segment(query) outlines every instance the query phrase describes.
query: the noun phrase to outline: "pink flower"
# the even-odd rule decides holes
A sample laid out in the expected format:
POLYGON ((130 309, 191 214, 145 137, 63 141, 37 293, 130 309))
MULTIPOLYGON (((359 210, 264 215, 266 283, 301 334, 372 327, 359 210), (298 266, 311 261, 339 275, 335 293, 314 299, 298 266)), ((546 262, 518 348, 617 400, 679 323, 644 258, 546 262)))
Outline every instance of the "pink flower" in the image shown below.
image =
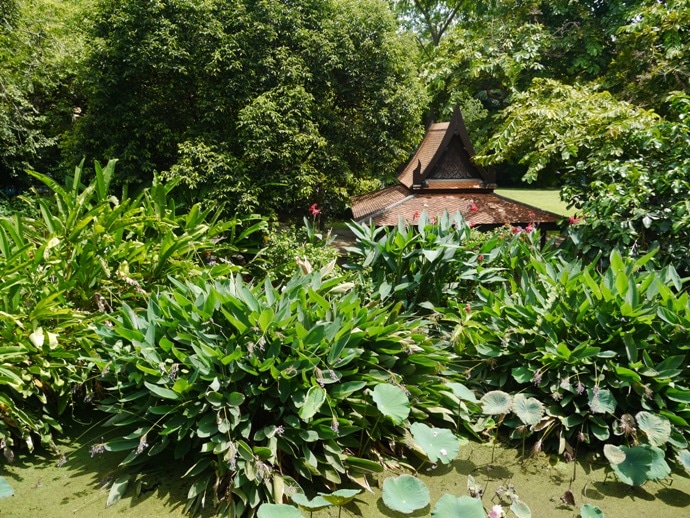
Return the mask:
POLYGON ((502 506, 497 504, 498 505, 494 505, 488 515, 488 518, 501 518, 505 516, 502 506))
POLYGON ((472 228, 476 226, 476 223, 474 222, 470 222, 469 221, 468 225, 471 229, 472 228))
POLYGON ((412 216, 413 221, 418 219, 420 216, 420 215, 419 211, 414 211, 413 215, 412 216))
POLYGON ((528 234, 534 231, 534 227, 532 223, 529 223, 526 228, 525 230, 528 234))
POLYGON ((473 202, 470 206, 470 211, 473 212, 477 212, 479 210, 476 204, 474 203, 473 202))
POLYGON ((319 215, 320 213, 321 212, 316 203, 312 204, 309 209, 311 215, 315 217, 319 215))
POLYGON ((481 253, 478 257, 478 261, 481 262, 484 260, 484 255, 482 254, 481 253))
POLYGON ((513 227, 511 228, 511 232, 514 234, 521 233, 523 230, 524 229, 520 226, 516 226, 518 227, 513 227))
POLYGON ((579 223, 580 219, 575 215, 573 215, 569 217, 569 220, 570 224, 575 224, 579 223))

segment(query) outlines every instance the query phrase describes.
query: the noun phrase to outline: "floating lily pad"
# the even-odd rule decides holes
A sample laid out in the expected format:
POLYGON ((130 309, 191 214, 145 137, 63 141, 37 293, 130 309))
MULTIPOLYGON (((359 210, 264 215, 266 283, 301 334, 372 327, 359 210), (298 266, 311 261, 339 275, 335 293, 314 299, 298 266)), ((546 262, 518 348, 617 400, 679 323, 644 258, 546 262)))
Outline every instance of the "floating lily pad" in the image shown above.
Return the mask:
POLYGON ((510 394, 499 390, 496 390, 485 393, 480 400, 482 407, 483 414, 494 415, 503 415, 510 412, 513 400, 510 394))
POLYGON ((440 460, 442 464, 447 464, 451 462, 457 457, 460 447, 460 441, 450 430, 437 428, 432 428, 425 424, 421 423, 415 423, 410 426, 410 431, 416 444, 422 449, 429 459, 430 462, 437 462, 440 460))
POLYGON ((384 504, 391 509, 405 514, 409 514, 425 507, 430 504, 430 492, 422 480, 410 475, 401 475, 397 477, 389 477, 384 480, 382 493, 384 504))
POLYGON ((449 494, 444 494, 438 501, 431 514, 432 518, 455 518, 459 517, 466 518, 485 518, 486 516, 481 500, 466 496, 456 497, 449 494))
POLYGON ((667 443, 671 436, 671 424, 669 420, 663 417, 645 411, 641 411, 635 416, 639 427, 646 435, 651 445, 656 446, 662 446, 667 443))
POLYGON ((403 389, 394 385, 386 383, 381 383, 376 385, 373 391, 373 398, 380 412, 386 416, 391 418, 394 424, 399 425, 409 416, 410 408, 409 400, 403 389))
POLYGON ((257 518, 303 518, 302 513, 296 507, 285 504, 277 504, 263 503, 258 509, 257 514, 257 518))
POLYGON ((14 491, 12 487, 11 487, 4 477, 0 477, 0 499, 13 496, 14 495, 14 491))
POLYGON ((641 445, 628 448, 624 446, 604 448, 604 452, 619 480, 627 484, 634 486, 638 486, 649 480, 658 480, 664 478, 669 475, 671 470, 665 460, 663 451, 656 447, 648 445, 641 445), (624 454, 624 460, 620 462, 620 454, 617 449, 624 454), (611 462, 612 457, 616 462, 611 462))
POLYGON ((513 399, 512 410, 525 425, 535 425, 540 422, 544 414, 544 405, 534 397, 527 398, 522 394, 517 394, 513 399))
POLYGON ((580 518, 605 518, 603 511, 597 506, 589 504, 584 504, 580 510, 580 518))
POLYGON ((518 499, 516 499, 510 504, 510 509, 517 518, 531 518, 531 511, 529 507, 525 503, 518 499))

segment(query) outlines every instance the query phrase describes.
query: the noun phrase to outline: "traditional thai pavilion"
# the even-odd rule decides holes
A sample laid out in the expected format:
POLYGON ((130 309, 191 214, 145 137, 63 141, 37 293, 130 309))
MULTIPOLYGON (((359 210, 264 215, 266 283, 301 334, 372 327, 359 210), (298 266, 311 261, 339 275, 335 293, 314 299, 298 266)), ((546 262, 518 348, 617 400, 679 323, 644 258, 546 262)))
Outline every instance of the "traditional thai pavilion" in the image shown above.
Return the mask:
POLYGON ((352 198, 353 218, 359 222, 372 222, 379 227, 397 225, 400 217, 412 224, 424 210, 432 218, 447 211, 452 215, 460 211, 467 222, 481 229, 488 229, 506 225, 527 227, 530 223, 546 230, 557 228, 562 216, 503 197, 494 193, 496 186, 496 174, 492 168, 483 168, 473 161, 474 152, 460 110, 456 110, 450 122, 431 124, 421 144, 410 161, 398 176, 398 183, 377 192, 352 198))

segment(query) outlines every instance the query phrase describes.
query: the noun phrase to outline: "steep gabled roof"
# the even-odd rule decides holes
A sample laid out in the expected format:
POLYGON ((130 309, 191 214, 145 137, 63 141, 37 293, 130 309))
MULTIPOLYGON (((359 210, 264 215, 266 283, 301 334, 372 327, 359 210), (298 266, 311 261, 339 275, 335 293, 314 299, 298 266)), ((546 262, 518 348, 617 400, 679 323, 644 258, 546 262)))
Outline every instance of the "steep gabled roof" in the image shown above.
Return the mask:
POLYGON ((486 169, 473 162, 474 152, 460 111, 456 110, 450 122, 432 124, 428 129, 422 142, 411 159, 398 177, 399 183, 377 192, 352 198, 353 218, 358 221, 370 221, 380 226, 396 225, 400 217, 411 223, 425 210, 430 217, 438 216, 447 211, 451 214, 461 212, 467 222, 487 228, 506 224, 517 225, 539 224, 544 228, 556 228, 561 216, 499 196, 493 193, 496 186, 495 172, 491 168, 486 169))

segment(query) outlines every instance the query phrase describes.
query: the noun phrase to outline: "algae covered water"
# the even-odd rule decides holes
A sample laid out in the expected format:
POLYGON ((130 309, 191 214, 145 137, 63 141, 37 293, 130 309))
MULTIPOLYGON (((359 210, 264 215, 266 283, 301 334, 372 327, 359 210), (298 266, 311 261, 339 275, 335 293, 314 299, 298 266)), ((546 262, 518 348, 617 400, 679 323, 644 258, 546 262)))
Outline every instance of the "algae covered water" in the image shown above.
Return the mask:
MULTIPOLYGON (((634 488, 618 481, 603 458, 589 452, 575 463, 562 461, 555 456, 541 454, 523 459, 520 449, 501 445, 464 443, 454 463, 442 466, 422 466, 418 475, 431 491, 431 505, 412 516, 430 516, 434 505, 444 494, 481 496, 485 510, 501 503, 509 516, 515 516, 508 510, 512 491, 529 507, 533 518, 576 517, 584 503, 598 506, 608 518, 651 516, 655 518, 675 518, 686 515, 690 506, 690 479, 676 475, 666 480, 634 488)), ((14 496, 0 499, 0 518, 44 517, 48 518, 110 516, 143 517, 183 516, 188 483, 182 476, 191 463, 183 462, 156 465, 143 477, 129 487, 120 501, 106 509, 106 504, 112 485, 123 473, 117 462, 123 457, 115 453, 98 453, 98 446, 106 430, 98 426, 72 426, 59 446, 64 457, 41 454, 18 458, 13 465, 4 464, 1 475, 14 490, 14 496)), ((389 472, 372 479, 372 492, 363 492, 352 502, 343 508, 341 516, 386 517, 404 516, 387 508, 382 502, 380 486, 386 477, 399 474, 389 472)), ((338 517, 339 509, 333 508, 312 513, 315 518, 338 517)), ((209 509, 205 516, 214 516, 209 509)))

